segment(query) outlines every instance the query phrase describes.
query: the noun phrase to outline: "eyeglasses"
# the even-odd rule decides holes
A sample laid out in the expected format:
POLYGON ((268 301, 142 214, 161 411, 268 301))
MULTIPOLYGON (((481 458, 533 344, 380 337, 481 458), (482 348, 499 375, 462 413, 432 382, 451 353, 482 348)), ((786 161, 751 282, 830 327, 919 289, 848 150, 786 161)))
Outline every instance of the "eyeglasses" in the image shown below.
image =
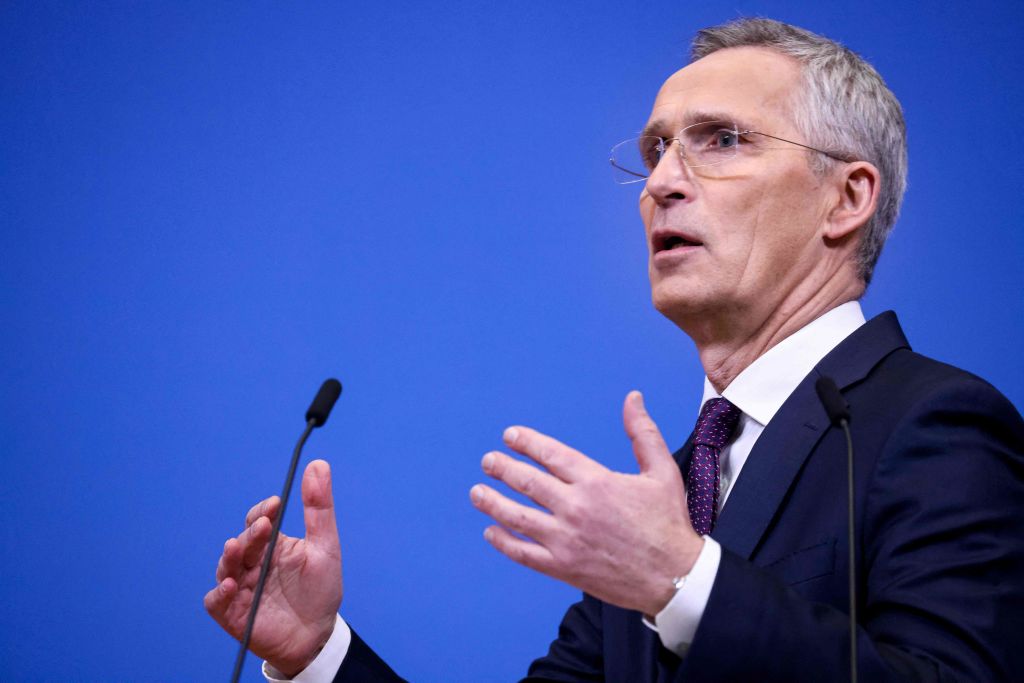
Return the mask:
POLYGON ((621 142, 612 148, 610 159, 616 182, 620 184, 629 184, 643 181, 647 179, 675 141, 683 165, 691 168, 716 166, 736 157, 742 144, 744 136, 757 135, 794 145, 823 154, 839 161, 851 161, 849 156, 821 150, 804 144, 751 130, 740 130, 735 123, 722 121, 709 121, 690 125, 682 129, 676 137, 642 136, 621 142))

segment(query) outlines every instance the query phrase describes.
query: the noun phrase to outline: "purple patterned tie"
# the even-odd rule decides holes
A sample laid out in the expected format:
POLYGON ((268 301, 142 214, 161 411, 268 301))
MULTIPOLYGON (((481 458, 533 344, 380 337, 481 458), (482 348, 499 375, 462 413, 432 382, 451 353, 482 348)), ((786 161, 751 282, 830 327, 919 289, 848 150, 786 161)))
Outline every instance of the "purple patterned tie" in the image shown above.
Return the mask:
POLYGON ((717 519, 720 481, 720 469, 719 458, 721 449, 729 440, 738 423, 742 411, 724 398, 715 398, 707 401, 702 408, 694 432, 694 447, 687 476, 687 501, 692 526, 698 534, 705 535, 711 533, 717 519))

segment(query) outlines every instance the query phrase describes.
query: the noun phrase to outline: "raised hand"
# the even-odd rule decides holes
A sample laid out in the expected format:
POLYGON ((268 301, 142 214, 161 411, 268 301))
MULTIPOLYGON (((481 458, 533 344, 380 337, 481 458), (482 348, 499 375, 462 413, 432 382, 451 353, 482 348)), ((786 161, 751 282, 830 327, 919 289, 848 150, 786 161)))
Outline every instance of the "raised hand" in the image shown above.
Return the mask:
MULTIPOLYGON (((292 676, 306 667, 330 638, 343 595, 341 554, 332 496, 330 467, 324 460, 314 460, 306 467, 301 484, 306 536, 303 540, 280 534, 261 599, 249 649, 284 674, 292 676)), ((216 570, 217 585, 205 595, 204 604, 210 615, 230 634, 240 640, 245 628, 261 564, 280 505, 280 498, 273 496, 258 503, 246 514, 246 529, 238 536, 227 540, 216 570)))
POLYGON ((544 512, 512 500, 486 485, 479 484, 470 489, 473 504, 500 524, 486 528, 485 538, 510 559, 574 586, 606 602, 654 616, 674 596, 673 578, 689 573, 704 543, 690 525, 682 476, 655 424, 646 412, 640 392, 630 392, 623 407, 624 426, 641 470, 635 475, 615 472, 556 440, 523 426, 506 429, 505 444, 545 468, 546 472, 496 451, 483 456, 483 470, 548 510, 544 512), (528 538, 515 536, 510 530, 528 538))

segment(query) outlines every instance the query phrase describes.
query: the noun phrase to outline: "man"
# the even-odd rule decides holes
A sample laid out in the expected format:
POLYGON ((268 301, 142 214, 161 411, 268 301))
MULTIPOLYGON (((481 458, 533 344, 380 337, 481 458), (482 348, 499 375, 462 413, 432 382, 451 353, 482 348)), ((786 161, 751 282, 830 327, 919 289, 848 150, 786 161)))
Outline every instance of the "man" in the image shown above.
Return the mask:
MULTIPOLYGON (((509 558, 582 589, 584 599, 569 609, 550 652, 530 666, 529 681, 832 681, 848 677, 845 440, 830 424, 812 388, 818 376, 834 377, 851 407, 856 451, 858 658, 861 680, 1021 680, 1024 672, 1024 516, 1024 422, 1010 403, 982 380, 913 353, 891 312, 865 323, 858 302, 896 217, 905 185, 905 136, 900 106, 873 69, 843 47, 808 32, 770 20, 743 20, 698 33, 691 64, 668 79, 658 94, 643 137, 615 147, 612 163, 628 178, 646 182, 639 202, 650 250, 650 275, 654 305, 695 341, 707 378, 695 436, 673 458, 635 391, 627 396, 622 416, 641 470, 637 476, 611 472, 583 454, 525 426, 507 429, 504 443, 544 468, 533 467, 495 451, 484 456, 483 471, 533 499, 543 510, 524 506, 481 484, 471 490, 473 504, 496 520, 485 538, 509 558)), ((302 482, 307 538, 281 540, 251 648, 269 662, 268 676, 301 680, 400 680, 336 615, 342 597, 339 548, 326 462, 311 463, 302 482)), ((231 634, 240 635, 278 501, 271 497, 249 511, 246 532, 226 543, 206 608, 231 634)))

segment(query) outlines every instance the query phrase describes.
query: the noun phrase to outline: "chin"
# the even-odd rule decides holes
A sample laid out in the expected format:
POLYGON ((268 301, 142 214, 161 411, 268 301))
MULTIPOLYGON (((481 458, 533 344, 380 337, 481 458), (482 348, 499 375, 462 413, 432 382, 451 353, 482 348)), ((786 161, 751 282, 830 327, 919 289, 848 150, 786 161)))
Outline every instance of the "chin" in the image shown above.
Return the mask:
POLYGON ((681 283, 669 283, 663 282, 652 285, 651 297, 654 307, 663 315, 674 320, 679 316, 694 312, 700 308, 700 297, 695 297, 695 288, 681 286, 681 283))
POLYGON ((673 277, 657 281, 652 281, 651 296, 653 305, 661 314, 681 327, 687 322, 693 322, 700 316, 704 316, 727 303, 706 288, 688 278, 673 277))

